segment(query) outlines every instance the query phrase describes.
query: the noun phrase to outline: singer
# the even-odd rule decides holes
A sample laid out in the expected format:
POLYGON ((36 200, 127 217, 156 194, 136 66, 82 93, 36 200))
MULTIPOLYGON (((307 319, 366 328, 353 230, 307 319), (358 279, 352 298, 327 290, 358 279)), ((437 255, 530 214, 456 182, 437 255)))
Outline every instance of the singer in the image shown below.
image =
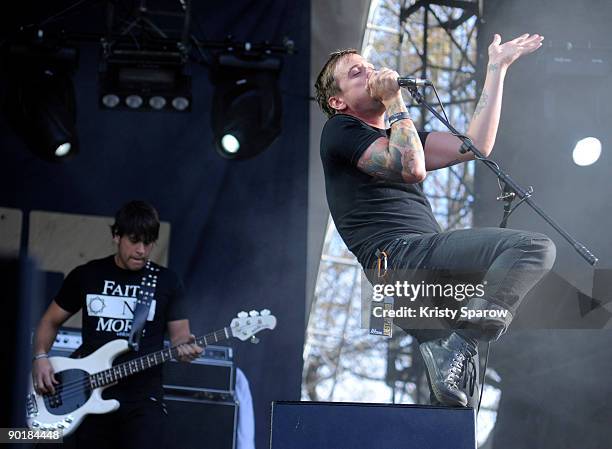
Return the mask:
MULTIPOLYGON (((448 324, 444 330, 416 329, 409 331, 417 340, 426 366, 433 404, 452 406, 473 406, 477 403, 478 369, 478 343, 496 340, 506 331, 526 294, 552 267, 555 257, 555 246, 547 236, 537 233, 498 228, 467 229, 442 232, 422 187, 427 172, 465 162, 473 158, 473 153, 460 154, 460 139, 447 132, 418 132, 408 113, 398 82, 399 73, 387 68, 377 70, 353 49, 333 52, 319 74, 315 84, 317 101, 328 118, 321 135, 321 157, 324 169, 328 204, 337 229, 348 247, 356 256, 372 282, 379 257, 386 257, 389 270, 409 278, 415 270, 430 270, 434 272, 458 273, 470 270, 481 273, 486 294, 466 300, 460 305, 468 310, 496 310, 508 313, 469 314, 448 324), (385 114, 390 127, 385 126, 385 114)), ((466 133, 485 156, 493 150, 500 118, 504 80, 510 66, 521 57, 537 50, 542 44, 543 36, 525 34, 503 44, 497 33, 488 49, 488 64, 484 86, 466 133)))

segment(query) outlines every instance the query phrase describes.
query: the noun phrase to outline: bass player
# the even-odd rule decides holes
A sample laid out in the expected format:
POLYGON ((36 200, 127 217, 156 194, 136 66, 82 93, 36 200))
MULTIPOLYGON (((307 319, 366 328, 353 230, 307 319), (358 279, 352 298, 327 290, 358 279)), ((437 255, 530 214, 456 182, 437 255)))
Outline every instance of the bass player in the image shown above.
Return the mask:
MULTIPOLYGON (((157 211, 148 203, 141 201, 130 201, 116 213, 115 222, 111 227, 112 237, 117 249, 115 254, 77 267, 66 277, 59 292, 46 311, 38 324, 34 338, 32 375, 34 388, 39 394, 54 393, 58 382, 47 356, 60 327, 70 316, 82 310, 82 329, 83 343, 79 356, 87 356, 108 342, 117 338, 128 339, 135 320, 135 308, 142 295, 139 290, 149 270, 155 272, 152 297, 138 341, 138 352, 131 351, 118 358, 116 362, 124 362, 146 353, 162 349, 165 329, 173 345, 178 345, 178 359, 188 363, 202 353, 202 348, 195 343, 185 312, 183 286, 178 276, 172 271, 147 260, 158 237, 160 224, 157 211)), ((161 365, 120 381, 104 392, 104 399, 112 398, 119 400, 121 407, 113 413, 87 416, 75 434, 77 447, 90 449, 112 447, 139 448, 157 447, 163 439, 164 424, 166 412, 162 400, 162 374, 161 365)))

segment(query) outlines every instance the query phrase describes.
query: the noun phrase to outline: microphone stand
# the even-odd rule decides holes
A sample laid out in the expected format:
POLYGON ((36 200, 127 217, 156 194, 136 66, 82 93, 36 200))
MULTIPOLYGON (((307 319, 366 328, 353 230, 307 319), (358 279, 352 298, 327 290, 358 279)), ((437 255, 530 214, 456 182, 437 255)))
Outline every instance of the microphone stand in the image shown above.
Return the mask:
POLYGON ((533 190, 531 187, 526 190, 518 184, 493 161, 484 155, 477 149, 469 138, 460 133, 425 100, 422 94, 418 91, 417 86, 412 85, 407 88, 413 98, 418 104, 424 106, 457 137, 463 142, 459 152, 464 153, 471 151, 474 155, 476 160, 482 161, 489 169, 493 171, 500 181, 500 185, 504 185, 503 192, 497 199, 505 201, 504 212, 504 217, 500 226, 505 228, 508 217, 513 210, 524 202, 528 205, 560 234, 578 253, 583 259, 591 265, 595 265, 599 259, 586 247, 575 239, 567 232, 534 201, 532 197, 533 190), (511 204, 515 197, 519 197, 520 201, 513 209, 511 204))

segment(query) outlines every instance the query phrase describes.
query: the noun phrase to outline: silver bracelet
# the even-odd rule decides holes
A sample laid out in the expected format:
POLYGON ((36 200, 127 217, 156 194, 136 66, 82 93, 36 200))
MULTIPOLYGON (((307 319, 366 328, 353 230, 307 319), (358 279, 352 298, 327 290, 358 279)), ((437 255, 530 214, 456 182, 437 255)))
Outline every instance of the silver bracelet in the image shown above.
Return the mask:
POLYGON ((32 361, 39 360, 37 359, 47 358, 49 357, 48 353, 40 353, 33 356, 32 361))

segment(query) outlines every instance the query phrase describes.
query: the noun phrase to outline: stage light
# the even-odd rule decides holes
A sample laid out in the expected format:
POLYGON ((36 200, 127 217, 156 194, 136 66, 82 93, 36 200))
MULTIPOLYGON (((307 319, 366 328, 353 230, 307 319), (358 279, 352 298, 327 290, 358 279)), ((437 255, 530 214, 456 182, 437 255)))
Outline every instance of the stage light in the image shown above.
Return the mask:
POLYGON ((183 111, 185 110, 189 107, 190 103, 190 102, 187 98, 183 97, 177 97, 172 100, 172 105, 175 109, 179 111, 183 111))
POLYGON ((107 94, 102 97, 102 102, 105 106, 109 108, 113 108, 117 106, 120 102, 120 100, 118 96, 113 94, 107 94))
POLYGON ((127 95, 125 102, 126 104, 129 108, 136 109, 143 105, 143 100, 141 96, 137 95, 130 95, 128 97, 127 95))
POLYGON ((112 2, 107 2, 105 38, 101 39, 101 63, 99 67, 99 106, 103 109, 125 110, 147 112, 190 112, 192 103, 191 80, 188 63, 190 55, 191 15, 191 0, 184 0, 173 2, 150 2, 142 0, 119 8, 112 2), (118 97, 119 101, 107 101, 108 96, 118 97), (124 10, 128 10, 128 14, 124 15, 124 10))
POLYGON ((600 157, 602 149, 601 143, 599 139, 592 137, 586 137, 586 138, 579 140, 576 144, 572 154, 574 163, 579 166, 588 166, 594 164, 600 157))
POLYGON ((70 152, 72 148, 72 147, 71 143, 64 143, 60 145, 59 145, 55 151, 55 155, 58 157, 62 157, 67 156, 70 152))
POLYGON ((71 79, 66 76, 45 73, 44 78, 37 81, 38 88, 29 85, 30 93, 22 96, 22 105, 24 113, 24 126, 29 129, 26 140, 33 152, 44 159, 52 161, 60 161, 76 154, 78 150, 78 141, 75 123, 76 119, 76 110, 74 89, 71 79))
POLYGON ((118 46, 104 58, 99 75, 100 107, 104 109, 118 109, 136 111, 162 111, 189 112, 191 104, 191 77, 185 74, 185 61, 182 53, 160 49, 159 51, 142 51, 118 46))
POLYGON ((221 142, 222 147, 225 152, 232 154, 234 154, 238 152, 240 148, 240 143, 236 137, 231 134, 227 134, 222 137, 221 142))
POLYGON ((11 85, 10 94, 5 107, 8 121, 24 141, 32 153, 43 159, 53 162, 62 161, 78 153, 79 147, 76 126, 76 104, 74 88, 71 77, 78 63, 78 53, 75 48, 55 46, 44 41, 39 41, 35 43, 15 44, 9 48, 9 77, 11 85))
POLYGON ((167 102, 165 98, 161 96, 154 96, 149 99, 149 105, 154 109, 158 110, 163 109, 167 102))
POLYGON ((254 157, 267 149, 281 133, 281 99, 278 81, 281 68, 280 59, 269 56, 241 57, 234 55, 220 55, 211 71, 211 78, 215 87, 212 106, 211 118, 215 147, 222 156, 232 159, 245 159, 254 157))

